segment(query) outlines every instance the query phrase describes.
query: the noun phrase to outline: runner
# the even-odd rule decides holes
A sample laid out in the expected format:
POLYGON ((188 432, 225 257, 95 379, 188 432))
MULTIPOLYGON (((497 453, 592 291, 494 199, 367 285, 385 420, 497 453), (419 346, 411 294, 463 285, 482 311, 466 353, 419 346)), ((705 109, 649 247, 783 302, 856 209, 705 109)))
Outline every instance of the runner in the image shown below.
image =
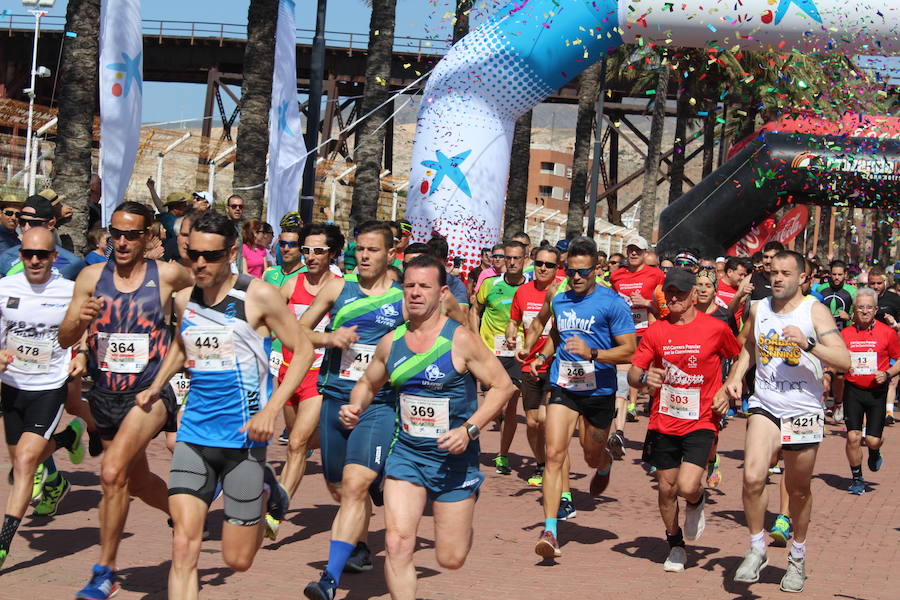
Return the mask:
POLYGON ((850 367, 850 356, 828 309, 811 297, 803 296, 800 287, 805 277, 804 258, 795 252, 784 251, 776 254, 771 261, 772 298, 753 304, 743 333, 744 346, 726 382, 727 392, 732 399, 740 398, 743 377, 752 364, 756 364, 755 391, 749 402, 750 410, 745 440, 743 486, 744 511, 750 535, 750 548, 734 577, 735 581, 751 583, 758 580, 761 569, 767 565, 764 523, 767 501, 766 479, 768 469, 779 449, 784 450, 784 475, 793 523, 793 536, 787 570, 781 581, 782 591, 802 592, 806 577, 805 563, 807 534, 812 506, 810 483, 818 446, 823 437, 824 417, 822 406, 822 363, 843 372, 850 367))
POLYGON ((175 308, 180 317, 178 335, 150 387, 139 394, 134 402, 148 412, 168 387, 168 381, 186 362, 191 378, 189 396, 171 466, 168 492, 174 530, 172 565, 169 576, 168 594, 172 598, 196 598, 199 592, 197 568, 204 522, 218 484, 223 489, 225 521, 222 532, 222 552, 224 563, 237 572, 250 568, 263 535, 262 517, 266 510, 281 517, 288 504, 287 494, 279 487, 266 463, 266 444, 275 432, 275 421, 283 403, 299 384, 312 361, 313 351, 275 288, 244 274, 232 274, 230 264, 235 258, 237 232, 225 215, 206 213, 192 225, 188 251, 196 284, 177 293, 175 308), (294 359, 285 376, 284 385, 269 398, 267 386, 268 338, 275 331, 286 349, 294 350, 294 359))
MULTIPOLYGON (((42 195, 35 195, 27 198, 19 215, 18 222, 23 234, 31 227, 45 227, 55 234, 57 225, 57 221, 52 203, 42 195)), ((84 261, 58 244, 55 244, 56 257, 53 266, 66 278, 74 281, 85 265, 84 261)), ((0 275, 7 276, 23 271, 25 266, 19 253, 20 245, 13 245, 0 255, 0 275)))
MULTIPOLYGON (((448 289, 450 293, 442 297, 442 310, 444 314, 452 319, 464 324, 468 323, 468 297, 465 285, 457 278, 447 272, 448 289)), ((436 257, 446 265, 447 247, 446 239, 440 237, 434 237, 427 243, 413 243, 408 246, 405 253, 404 266, 417 256, 428 254, 436 257)))
POLYGON ((476 334, 440 313, 441 296, 448 294, 443 263, 431 255, 421 255, 407 262, 404 272, 404 300, 410 321, 382 338, 365 373, 351 392, 350 402, 340 409, 341 424, 349 430, 357 426, 378 391, 389 381, 399 395, 401 426, 387 463, 384 488, 387 554, 384 571, 392 599, 413 600, 416 596, 416 572, 413 560, 419 523, 428 500, 433 504, 436 561, 446 569, 460 569, 466 560, 473 538, 472 521, 478 490, 484 478, 479 469, 479 433, 513 396, 515 389, 498 360, 478 340, 476 334), (480 405, 476 402, 475 378, 489 389, 480 405))
POLYGON ((319 380, 319 389, 323 396, 320 433, 323 472, 330 492, 341 505, 333 523, 328 563, 319 581, 307 584, 303 594, 312 599, 332 600, 345 567, 354 572, 372 570, 371 554, 366 543, 371 506, 369 500, 370 487, 377 501, 380 478, 395 430, 396 394, 388 387, 382 388, 358 425, 351 431, 343 427, 338 420, 339 407, 347 403, 353 386, 365 370, 379 341, 403 322, 402 289, 388 275, 388 266, 393 258, 393 237, 390 228, 383 222, 372 221, 361 224, 355 241, 359 275, 329 281, 317 295, 300 320, 301 328, 316 348, 327 347, 319 380), (313 330, 327 313, 331 319, 324 333, 313 330))
POLYGON ((865 492, 865 483, 862 476, 862 454, 861 443, 863 432, 868 453, 867 465, 870 471, 878 471, 883 463, 881 449, 883 442, 882 434, 886 415, 883 409, 890 379, 900 373, 900 362, 890 362, 900 360, 900 342, 896 331, 874 318, 878 309, 876 292, 868 287, 856 291, 853 309, 853 322, 840 332, 850 352, 852 366, 846 376, 846 385, 844 389, 844 404, 847 431, 846 452, 851 471, 852 479, 848 492, 859 496, 865 492))
MULTIPOLYGON (((551 392, 545 421, 546 461, 542 490, 545 527, 535 548, 536 553, 545 557, 560 557, 561 553, 557 539, 557 522, 561 491, 566 473, 562 472, 570 441, 579 416, 583 416, 581 441, 586 462, 595 471, 590 484, 590 493, 597 498, 609 484, 612 459, 607 448, 610 426, 615 416, 616 364, 630 363, 635 347, 634 324, 627 305, 612 290, 596 284, 597 247, 591 238, 578 237, 569 244, 566 270, 572 288, 555 295, 550 302, 554 323, 547 349, 535 358, 532 368, 539 369, 551 354, 552 339, 560 340, 550 372, 551 392)), ((531 351, 542 332, 533 326, 529 330, 521 351, 531 351)))
MULTIPOLYGON (((292 499, 305 473, 307 451, 317 445, 317 432, 323 397, 318 390, 318 380, 324 352, 316 350, 312 365, 285 405, 284 410, 289 427, 288 449, 286 461, 280 476, 280 482, 292 499)), ((341 278, 330 271, 330 266, 340 253, 344 245, 344 237, 336 226, 311 223, 304 226, 299 234, 300 248, 305 259, 307 271, 284 283, 281 288, 281 295, 298 319, 303 316, 318 294, 329 281, 341 278)), ((273 516, 266 514, 266 536, 274 541, 281 522, 273 516)), ((278 373, 278 380, 281 385, 292 359, 288 350, 278 373)), ((316 332, 324 332, 330 318, 326 316, 313 327, 316 332)))
MULTIPOLYGON (((510 318, 511 307, 515 293, 527 281, 522 272, 525 258, 525 247, 521 242, 509 241, 503 244, 506 270, 502 276, 487 279, 482 285, 476 295, 476 302, 473 313, 473 330, 480 331, 482 341, 500 360, 514 384, 518 386, 522 380, 522 372, 521 367, 514 358, 517 346, 521 345, 521 337, 515 345, 508 342, 506 333, 510 318), (480 316, 480 328, 475 326, 480 316)), ((500 446, 499 453, 494 459, 495 469, 498 474, 507 475, 512 473, 507 456, 518 426, 517 407, 520 394, 518 389, 505 408, 502 416, 500 446)))
MULTIPOLYGON (((849 324, 851 318, 850 313, 855 294, 856 288, 846 283, 847 275, 847 267, 843 261, 835 260, 829 264, 829 281, 819 285, 816 289, 823 297, 823 302, 829 309, 836 322, 838 329, 841 330, 849 324)), ((833 409, 827 413, 838 423, 843 423, 843 410, 842 399, 844 395, 845 374, 827 369, 825 373, 824 390, 825 395, 830 391, 834 404, 833 409)))
MULTIPOLYGON (((492 247, 490 258, 490 267, 482 271, 477 278, 474 289, 473 295, 477 295, 484 281, 492 277, 497 277, 501 275, 505 272, 505 261, 504 244, 498 243, 492 247)), ((472 306, 476 302, 473 299, 472 306)))
MULTIPOLYGON (((870 267, 868 275, 868 286, 878 294, 878 312, 876 316, 878 320, 896 330, 900 327, 900 296, 888 290, 887 281, 884 271, 879 265, 870 267)), ((894 411, 894 404, 898 379, 897 377, 891 377, 886 398, 886 410, 885 425, 889 426, 895 424, 894 411)))
MULTIPOLYGON (((732 301, 735 297, 742 282, 749 274, 749 267, 744 259, 737 257, 729 257, 722 263, 716 263, 717 268, 719 264, 724 264, 724 271, 721 277, 718 278, 716 296, 725 306, 729 306, 732 301)), ((738 323, 742 323, 743 309, 743 303, 735 306, 734 318, 738 323)))
POLYGON ((677 268, 667 272, 663 287, 669 312, 667 317, 650 325, 638 346, 628 374, 629 383, 636 387, 647 384, 654 392, 643 456, 657 469, 658 501, 670 551, 664 565, 664 571, 679 572, 684 570, 686 559, 684 539, 695 540, 701 536, 705 526, 704 507, 706 498, 704 483, 709 457, 714 449, 722 417, 728 409, 728 398, 722 392, 722 360, 737 356, 741 348, 731 329, 723 322, 696 309, 694 305, 698 298, 695 275, 688 270, 677 268), (679 523, 678 495, 685 499, 685 521, 683 533, 679 523))
POLYGON ((754 301, 763 299, 772 296, 771 285, 771 264, 774 256, 785 249, 782 243, 773 240, 768 242, 763 246, 763 250, 761 256, 761 270, 756 270, 751 274, 750 283, 752 286, 750 289, 750 300, 754 301))
POLYGON ((117 552, 128 511, 129 496, 133 493, 153 508, 169 513, 166 483, 149 470, 145 450, 148 442, 162 430, 174 431, 177 408, 172 389, 163 390, 163 402, 155 404, 148 412, 134 405, 134 396, 151 384, 169 347, 171 336, 170 319, 173 293, 191 285, 190 273, 178 265, 143 258, 148 231, 153 219, 152 211, 145 205, 135 202, 123 202, 113 212, 109 229, 115 252, 108 262, 86 267, 77 278, 72 302, 59 329, 59 344, 65 348, 76 345, 87 332, 88 371, 95 381, 90 400, 90 407, 105 449, 101 465, 102 501, 100 509, 101 548, 100 561, 93 567, 91 580, 75 597, 94 600, 107 598, 119 590, 115 572, 117 552))
MULTIPOLYGON (((4 429, 14 474, 13 485, 7 500, 0 540, 0 568, 7 558, 12 540, 33 496, 33 483, 37 466, 59 448, 67 448, 72 464, 80 464, 86 450, 80 441, 85 429, 85 422, 77 417, 60 433, 53 434, 61 418, 67 394, 67 378, 84 370, 84 360, 71 361, 71 352, 58 346, 56 334, 72 296, 74 284, 53 271, 52 265, 56 258, 53 234, 44 227, 35 227, 23 234, 20 252, 25 271, 0 279, 0 330, 5 334, 0 340, 0 375, 4 429)), ((40 503, 34 514, 51 517, 71 486, 62 474, 55 472, 43 482, 43 493, 52 512, 43 512, 40 503)))

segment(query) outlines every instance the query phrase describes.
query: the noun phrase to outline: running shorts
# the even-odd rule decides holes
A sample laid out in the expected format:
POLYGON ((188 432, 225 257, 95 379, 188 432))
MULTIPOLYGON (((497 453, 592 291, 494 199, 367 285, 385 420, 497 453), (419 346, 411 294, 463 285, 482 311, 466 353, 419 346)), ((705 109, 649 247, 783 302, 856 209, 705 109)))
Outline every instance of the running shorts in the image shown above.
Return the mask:
POLYGON ((350 431, 341 426, 338 416, 340 408, 345 402, 326 395, 323 399, 320 421, 320 444, 323 470, 326 481, 333 484, 341 483, 344 466, 348 464, 355 464, 363 466, 375 472, 379 482, 397 427, 397 418, 396 407, 392 404, 372 404, 363 412, 357 425, 350 431))
POLYGON ((545 404, 545 399, 546 393, 550 390, 548 373, 539 373, 537 379, 529 373, 521 373, 522 378, 520 386, 524 411, 539 409, 541 405, 545 404))
POLYGON ((865 422, 866 435, 878 438, 882 438, 886 415, 886 397, 888 389, 887 385, 871 389, 860 388, 846 381, 844 389, 844 414, 847 431, 862 431, 865 422))
MULTIPOLYGON (((136 389, 120 392, 107 390, 95 385, 90 392, 89 401, 92 416, 96 424, 98 434, 103 440, 110 441, 114 438, 126 416, 135 405, 134 401, 135 397, 142 389, 136 389)), ((163 403, 167 413, 166 420, 161 431, 172 432, 177 431, 177 416, 179 409, 174 392, 170 385, 164 385, 161 391, 159 401, 163 403)))
MULTIPOLYGON (((770 412, 760 407, 752 407, 749 411, 750 415, 756 414, 768 418, 777 428, 780 433, 781 429, 781 421, 770 412)), ((817 447, 820 442, 808 442, 810 443, 781 444, 781 449, 784 451, 799 451, 811 448, 817 447)))
POLYGON ((405 445, 401 440, 392 447, 385 471, 385 477, 411 482, 426 489, 429 500, 437 502, 456 502, 464 500, 476 494, 485 477, 480 471, 476 455, 465 453, 461 455, 452 455, 446 460, 437 461, 405 445))
POLYGON ((664 470, 677 468, 683 463, 689 463, 705 468, 708 463, 710 453, 716 439, 716 432, 704 429, 694 431, 682 436, 666 434, 653 430, 648 430, 645 439, 644 456, 648 458, 648 462, 659 470, 664 470))
POLYGON ((590 425, 601 430, 608 430, 616 415, 615 394, 599 396, 581 396, 555 386, 551 386, 551 392, 549 404, 560 404, 582 415, 590 425))
POLYGON ((17 445, 22 434, 26 432, 38 435, 48 440, 54 433, 62 415, 67 394, 67 383, 58 389, 34 391, 20 390, 4 383, 0 388, 0 402, 2 406, 6 444, 11 445, 17 445))
MULTIPOLYGON (((293 406, 298 406, 304 400, 321 395, 318 388, 319 369, 310 369, 304 377, 300 385, 291 395, 286 404, 293 406)), ((283 364, 279 367, 278 380, 279 386, 282 382, 287 370, 287 365, 283 364)))

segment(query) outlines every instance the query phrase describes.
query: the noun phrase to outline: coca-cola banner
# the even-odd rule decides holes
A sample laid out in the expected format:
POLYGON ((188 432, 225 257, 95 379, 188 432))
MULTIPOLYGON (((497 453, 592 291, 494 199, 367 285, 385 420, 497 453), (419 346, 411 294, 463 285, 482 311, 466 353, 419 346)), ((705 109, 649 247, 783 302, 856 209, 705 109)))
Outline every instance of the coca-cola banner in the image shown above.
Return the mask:
POLYGON ((774 234, 771 238, 780 242, 785 246, 805 229, 809 218, 809 212, 806 204, 801 204, 796 206, 782 217, 777 224, 774 234))
POLYGON ((786 245, 804 230, 809 218, 809 212, 806 205, 800 204, 791 209, 776 224, 774 217, 769 217, 755 226, 742 238, 728 250, 727 254, 733 256, 752 256, 755 252, 761 251, 767 241, 774 240, 786 245))

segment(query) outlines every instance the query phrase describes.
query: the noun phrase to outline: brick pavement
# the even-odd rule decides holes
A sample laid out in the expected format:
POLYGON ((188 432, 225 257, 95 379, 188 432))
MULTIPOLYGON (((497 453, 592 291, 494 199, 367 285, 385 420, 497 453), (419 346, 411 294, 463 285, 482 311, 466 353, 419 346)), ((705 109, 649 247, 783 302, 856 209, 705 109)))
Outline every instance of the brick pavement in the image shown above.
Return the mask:
MULTIPOLYGON (((742 525, 740 478, 744 422, 737 418, 723 433, 720 447, 724 480, 707 505, 707 527, 702 540, 688 546, 688 569, 682 574, 663 573, 662 564, 667 553, 653 483, 639 463, 639 444, 630 440, 626 460, 615 464, 608 495, 595 502, 586 493, 589 472, 573 439, 573 484, 578 517, 559 526, 564 556, 554 565, 533 554, 533 546, 542 525, 539 491, 524 485, 531 468, 522 466, 527 450, 523 419, 511 455, 514 476, 495 475, 487 463, 499 444, 497 431, 486 432, 483 439, 485 482, 476 513, 474 547, 464 568, 452 573, 437 566, 432 549, 433 530, 430 518, 423 519, 416 558, 420 578, 419 597, 433 599, 521 599, 615 597, 637 600, 661 598, 783 598, 777 587, 786 562, 786 549, 770 548, 770 562, 759 583, 749 586, 729 581, 746 548, 748 535, 742 525)), ((849 482, 841 432, 829 425, 813 484, 815 503, 809 545, 809 579, 803 599, 893 600, 900 597, 900 577, 895 576, 900 546, 900 482, 900 442, 890 439, 897 428, 888 429, 884 470, 870 475, 872 492, 856 498, 844 492, 849 482)), ((210 599, 299 598, 306 582, 317 577, 325 563, 330 525, 335 509, 323 485, 316 453, 277 543, 266 542, 250 572, 237 574, 224 567, 219 550, 222 514, 220 502, 213 507, 210 523, 214 540, 205 543, 200 562, 202 597, 210 599)), ((83 585, 98 554, 98 459, 88 459, 78 467, 70 467, 63 452, 57 462, 74 484, 57 517, 48 521, 26 516, 0 580, 0 598, 67 598, 83 585)), ((170 553, 170 535, 163 516, 135 500, 120 551, 119 571, 123 581, 122 600, 164 598, 170 553)), ((379 509, 373 518, 370 544, 379 552, 372 573, 346 576, 338 599, 388 598, 383 576, 383 516, 379 509)), ((160 438, 151 445, 151 469, 166 476, 169 456, 160 438)), ((627 434, 633 440, 642 439, 647 419, 628 425, 627 434)), ((285 449, 276 445, 270 449, 270 460, 281 460, 285 449)), ((770 484, 770 509, 777 509, 777 487, 770 484)), ((3 476, 0 486, 4 498, 8 490, 3 476)))

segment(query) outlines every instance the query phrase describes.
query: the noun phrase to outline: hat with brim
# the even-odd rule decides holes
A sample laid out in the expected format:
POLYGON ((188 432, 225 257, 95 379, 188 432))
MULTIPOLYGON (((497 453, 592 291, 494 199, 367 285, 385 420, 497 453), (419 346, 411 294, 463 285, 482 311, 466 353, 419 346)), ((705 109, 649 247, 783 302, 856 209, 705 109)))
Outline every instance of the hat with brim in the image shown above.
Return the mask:
POLYGON ((6 194, 0 200, 0 204, 4 205, 15 204, 20 205, 24 204, 24 200, 15 194, 6 194))
POLYGON ((166 196, 166 201, 165 199, 164 205, 169 206, 181 203, 187 204, 189 201, 187 195, 183 193, 179 192, 172 192, 166 196))
POLYGON ((28 218, 38 219, 48 221, 54 217, 53 203, 44 196, 40 195, 34 195, 27 198, 22 209, 30 208, 33 209, 34 213, 26 213, 21 216, 28 218))
POLYGON ((643 251, 647 250, 649 247, 647 240, 643 237, 639 235, 634 235, 626 241, 625 246, 628 247, 635 247, 643 251))
POLYGON ((51 188, 46 188, 37 194, 45 198, 51 202, 51 205, 56 206, 66 198, 66 196, 58 194, 51 188))
POLYGON ((194 200, 203 200, 212 205, 213 201, 212 193, 208 191, 197 191, 192 194, 194 200))

